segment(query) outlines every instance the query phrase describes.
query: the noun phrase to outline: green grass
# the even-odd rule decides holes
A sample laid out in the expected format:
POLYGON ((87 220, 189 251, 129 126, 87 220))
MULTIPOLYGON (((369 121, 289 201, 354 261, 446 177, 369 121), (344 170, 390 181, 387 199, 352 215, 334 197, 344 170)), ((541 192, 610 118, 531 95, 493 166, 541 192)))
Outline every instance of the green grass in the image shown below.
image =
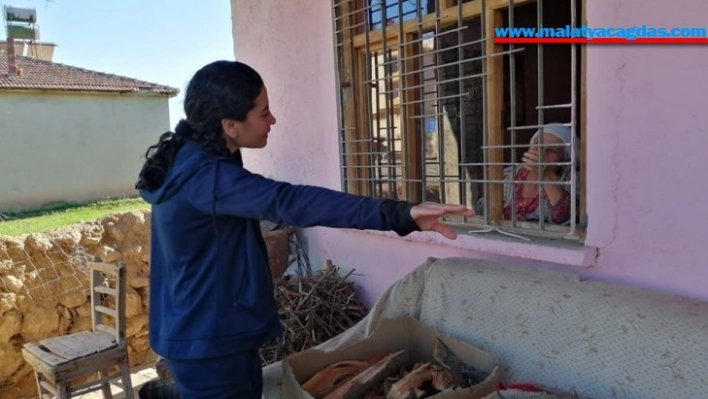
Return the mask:
POLYGON ((149 209, 149 204, 139 198, 120 198, 122 199, 103 200, 95 202, 64 204, 49 208, 16 212, 0 213, 0 235, 13 236, 41 232, 83 222, 90 222, 110 214, 133 210, 149 209))

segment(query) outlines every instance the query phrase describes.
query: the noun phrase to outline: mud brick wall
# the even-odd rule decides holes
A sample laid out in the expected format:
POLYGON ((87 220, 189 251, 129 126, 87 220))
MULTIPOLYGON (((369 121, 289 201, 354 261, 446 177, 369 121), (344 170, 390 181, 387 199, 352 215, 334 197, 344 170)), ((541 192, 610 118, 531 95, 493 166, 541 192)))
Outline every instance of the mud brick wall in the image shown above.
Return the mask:
POLYGON ((37 396, 37 390, 32 370, 22 358, 21 347, 26 342, 91 329, 89 278, 84 262, 96 256, 105 262, 124 262, 128 269, 127 318, 127 332, 131 365, 138 366, 148 364, 156 359, 149 347, 147 325, 149 266, 149 211, 132 211, 108 216, 95 222, 79 224, 50 232, 17 237, 0 237, 0 398, 24 399, 37 396))

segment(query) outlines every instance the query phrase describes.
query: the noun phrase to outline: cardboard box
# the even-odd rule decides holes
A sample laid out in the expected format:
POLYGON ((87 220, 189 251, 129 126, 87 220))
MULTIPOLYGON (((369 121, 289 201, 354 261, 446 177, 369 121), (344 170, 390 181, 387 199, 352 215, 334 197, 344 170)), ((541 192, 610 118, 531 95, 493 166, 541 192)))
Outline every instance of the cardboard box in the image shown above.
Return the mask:
POLYGON ((302 389, 301 385, 319 371, 335 363, 346 360, 368 360, 383 353, 392 353, 404 350, 409 350, 409 363, 433 361, 433 349, 438 338, 466 365, 490 374, 483 382, 468 388, 462 389, 447 390, 431 397, 437 399, 481 399, 499 388, 499 370, 498 359, 492 354, 450 337, 440 335, 437 331, 413 318, 407 317, 383 320, 378 328, 369 337, 328 352, 312 349, 294 354, 286 358, 283 363, 283 399, 314 399, 309 393, 302 389))

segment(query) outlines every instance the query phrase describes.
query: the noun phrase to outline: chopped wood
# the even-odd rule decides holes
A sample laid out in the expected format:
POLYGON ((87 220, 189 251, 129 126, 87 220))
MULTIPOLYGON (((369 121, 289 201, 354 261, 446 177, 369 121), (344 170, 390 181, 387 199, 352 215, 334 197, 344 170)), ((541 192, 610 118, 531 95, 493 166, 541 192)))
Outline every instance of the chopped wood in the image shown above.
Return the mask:
POLYGON ((366 361, 358 360, 346 360, 331 365, 321 370, 303 384, 302 388, 316 399, 421 399, 430 397, 451 389, 464 388, 481 383, 488 375, 464 363, 439 339, 433 349, 428 362, 412 362, 407 351, 376 355, 366 361))
POLYGON ((315 398, 324 398, 337 388, 351 379, 365 369, 371 365, 366 361, 355 361, 351 360, 336 363, 318 372, 303 384, 302 388, 315 398))
MULTIPOLYGON (((384 397, 386 393, 390 391, 394 384, 400 380, 405 374, 403 370, 398 374, 403 374, 399 376, 399 375, 388 377, 386 377, 381 385, 381 387, 380 392, 384 394, 384 397)), ((378 393, 378 391, 374 390, 369 394, 373 394, 374 392, 378 393)))
POLYGON ((420 397, 418 393, 419 389, 426 381, 432 381, 431 371, 432 371, 430 363, 426 363, 416 368, 415 368, 400 380, 393 385, 387 395, 387 399, 416 399, 420 397))
POLYGON ((464 376, 460 373, 449 370, 436 366, 431 366, 431 379, 433 387, 437 390, 442 392, 450 388, 464 387, 468 387, 470 384, 466 381, 464 376))
POLYGON ((352 273, 341 276, 339 269, 328 260, 326 268, 310 276, 287 276, 273 280, 276 301, 278 303, 280 320, 285 329, 284 333, 263 347, 260 352, 262 367, 282 360, 289 355, 306 350, 326 341, 344 332, 363 319, 368 310, 358 301, 355 284, 347 280, 352 273))
POLYGON ((408 352, 405 350, 390 354, 385 357, 363 371, 328 395, 325 399, 351 399, 360 398, 375 387, 383 382, 385 378, 398 372, 405 365, 408 360, 408 352))
POLYGON ((448 348, 442 340, 438 336, 433 351, 433 358, 443 367, 455 373, 459 373, 469 386, 475 385, 484 381, 489 375, 489 374, 468 366, 448 348))
POLYGON ((418 363, 412 370, 387 390, 387 399, 415 399, 422 398, 453 388, 469 386, 462 375, 453 371, 445 369, 430 363, 426 363, 422 364, 418 363))

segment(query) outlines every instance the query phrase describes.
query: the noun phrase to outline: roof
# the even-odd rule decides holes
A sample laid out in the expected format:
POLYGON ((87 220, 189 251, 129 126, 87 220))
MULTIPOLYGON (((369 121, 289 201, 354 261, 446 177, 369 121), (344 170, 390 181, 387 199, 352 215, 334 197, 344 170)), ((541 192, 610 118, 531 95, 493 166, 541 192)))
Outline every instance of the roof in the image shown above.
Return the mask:
POLYGON ((8 68, 7 55, 4 51, 0 53, 0 90, 41 90, 64 91, 97 92, 148 92, 160 94, 176 95, 180 90, 170 87, 126 77, 94 71, 38 59, 16 55, 16 61, 19 74, 14 76, 8 75, 8 68))

